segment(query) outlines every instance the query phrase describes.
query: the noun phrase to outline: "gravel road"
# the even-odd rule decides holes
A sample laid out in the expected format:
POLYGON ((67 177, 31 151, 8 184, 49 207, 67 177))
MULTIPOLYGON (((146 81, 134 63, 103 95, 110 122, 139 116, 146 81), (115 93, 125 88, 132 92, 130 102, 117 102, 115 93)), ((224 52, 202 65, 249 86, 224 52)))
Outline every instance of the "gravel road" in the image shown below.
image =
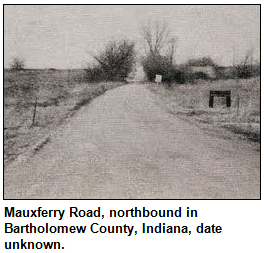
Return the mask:
POLYGON ((260 153, 245 141, 239 140, 226 139, 208 134, 196 126, 166 112, 155 103, 154 95, 142 85, 130 84, 107 92, 79 110, 72 118, 51 136, 50 141, 33 156, 23 163, 13 163, 5 168, 4 181, 4 199, 95 199, 99 198, 152 199, 164 198, 169 199, 218 199, 259 198, 260 190, 260 153))

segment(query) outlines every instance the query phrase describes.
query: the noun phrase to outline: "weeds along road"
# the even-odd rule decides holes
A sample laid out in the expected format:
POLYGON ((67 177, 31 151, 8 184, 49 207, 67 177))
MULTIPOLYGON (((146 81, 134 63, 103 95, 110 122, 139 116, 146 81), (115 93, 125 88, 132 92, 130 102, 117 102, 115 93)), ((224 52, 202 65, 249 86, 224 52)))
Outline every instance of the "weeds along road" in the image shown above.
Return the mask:
POLYGON ((4 189, 5 198, 45 198, 49 199, 64 198, 80 199, 99 198, 171 198, 175 199, 188 198, 259 198, 260 176, 260 154, 244 141, 226 140, 205 133, 197 127, 166 112, 157 105, 154 100, 154 95, 141 85, 131 84, 109 91, 78 111, 61 129, 54 134, 48 143, 24 164, 11 165, 5 168, 4 189))

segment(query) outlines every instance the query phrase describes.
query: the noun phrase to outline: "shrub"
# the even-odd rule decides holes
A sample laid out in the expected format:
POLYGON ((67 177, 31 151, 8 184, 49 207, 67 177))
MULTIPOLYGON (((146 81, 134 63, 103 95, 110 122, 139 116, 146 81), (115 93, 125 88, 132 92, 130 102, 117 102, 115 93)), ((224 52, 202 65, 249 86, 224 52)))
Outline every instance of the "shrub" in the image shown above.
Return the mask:
POLYGON ((255 76, 260 76, 261 69, 260 68, 260 64, 254 64, 256 65, 252 65, 252 75, 255 76))
POLYGON ((186 79, 185 77, 185 73, 184 72, 180 70, 175 68, 176 67, 170 67, 172 68, 168 69, 167 73, 165 73, 164 78, 163 77, 164 82, 170 83, 174 82, 182 84, 185 83, 186 79))
POLYGON ((209 57, 201 57, 203 58, 194 59, 190 59, 187 63, 186 65, 191 66, 200 66, 198 67, 212 66, 216 67, 218 65, 209 57))
POLYGON ((97 61, 97 65, 92 68, 87 68, 87 76, 89 81, 124 81, 128 76, 132 70, 135 62, 135 56, 134 43, 126 40, 119 42, 111 42, 106 46, 105 50, 100 53, 96 56, 92 57, 97 61))
POLYGON ((13 60, 10 67, 11 67, 12 70, 16 70, 16 71, 20 70, 24 70, 25 68, 25 62, 24 60, 17 57, 13 58, 13 60))
POLYGON ((253 51, 251 50, 249 50, 246 54, 244 58, 241 62, 241 63, 235 66, 235 73, 237 78, 250 78, 256 75, 260 74, 260 66, 259 64, 255 65, 252 64, 253 60, 253 51))
POLYGON ((194 74, 194 78, 197 79, 207 80, 211 78, 205 73, 203 72, 195 72, 194 74))
POLYGON ((235 67, 235 71, 236 77, 241 78, 249 78, 253 76, 253 74, 251 66, 247 65, 238 65, 235 67))
POLYGON ((86 71, 86 73, 88 81, 92 82, 96 82, 105 81, 107 78, 103 69, 103 68, 100 67, 100 66, 96 66, 92 68, 87 68, 86 71))
POLYGON ((185 77, 184 72, 180 70, 175 68, 171 63, 169 57, 158 55, 160 54, 149 54, 147 57, 143 58, 142 63, 144 71, 146 74, 148 80, 150 81, 154 81, 157 74, 158 75, 162 75, 162 81, 166 83, 173 83, 171 82, 184 83, 185 81, 185 77))
POLYGON ((146 74, 148 80, 150 81, 154 81, 157 74, 163 76, 163 80, 164 80, 164 76, 168 70, 169 69, 171 68, 171 65, 168 59, 167 58, 157 54, 150 54, 145 58, 143 58, 142 63, 144 71, 146 74))

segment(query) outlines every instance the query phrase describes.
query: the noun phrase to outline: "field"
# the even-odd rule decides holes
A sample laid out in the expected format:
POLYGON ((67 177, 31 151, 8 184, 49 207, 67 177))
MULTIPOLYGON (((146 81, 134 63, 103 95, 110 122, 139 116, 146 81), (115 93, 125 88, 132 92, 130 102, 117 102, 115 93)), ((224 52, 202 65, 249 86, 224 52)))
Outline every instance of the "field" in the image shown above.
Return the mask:
POLYGON ((153 91, 160 99, 161 105, 169 112, 180 116, 195 123, 199 123, 199 125, 205 128, 211 127, 220 130, 227 129, 226 134, 231 133, 235 133, 238 138, 245 138, 256 144, 260 142, 260 78, 253 78, 251 79, 241 79, 237 80, 233 79, 228 80, 206 81, 200 81, 194 84, 173 85, 171 88, 161 85, 153 84, 148 85, 149 89, 153 91), (231 90, 231 108, 226 107, 226 102, 224 98, 215 98, 213 108, 209 108, 209 96, 210 90, 231 90))
POLYGON ((63 123, 68 118, 74 114, 79 108, 107 90, 123 84, 124 83, 112 83, 88 84, 85 80, 85 70, 35 70, 13 71, 6 69, 4 72, 4 161, 5 166, 18 157, 34 147, 35 151, 48 141, 47 135, 63 123), (36 104, 35 117, 34 121, 34 108, 36 104))
MULTIPOLYGON (((4 75, 4 162, 6 166, 20 155, 25 153, 33 148, 35 152, 50 139, 46 137, 72 115, 82 106, 88 103, 95 97, 103 93, 107 90, 124 84, 122 83, 87 83, 85 80, 85 70, 33 70, 17 71, 5 70, 4 75), (34 119, 34 108, 36 104, 35 119, 34 119)), ((169 88, 164 85, 152 84, 147 84, 148 88, 154 92, 159 99, 159 103, 168 111, 193 122, 198 123, 206 128, 211 127, 217 130, 222 129, 227 133, 234 133, 241 138, 245 138, 257 144, 260 142, 260 78, 253 79, 202 81, 192 84, 174 85, 169 88), (219 97, 215 99, 214 108, 209 108, 208 104, 210 90, 231 90, 231 108, 226 108, 225 101, 219 97)))

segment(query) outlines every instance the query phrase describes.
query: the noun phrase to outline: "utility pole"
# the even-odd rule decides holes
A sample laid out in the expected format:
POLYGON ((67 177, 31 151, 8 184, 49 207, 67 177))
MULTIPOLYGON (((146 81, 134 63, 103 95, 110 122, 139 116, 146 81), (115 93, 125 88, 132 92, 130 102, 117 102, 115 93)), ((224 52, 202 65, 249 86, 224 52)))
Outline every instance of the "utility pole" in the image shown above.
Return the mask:
POLYGON ((250 71, 252 72, 250 72, 252 76, 253 68, 253 50, 251 47, 250 56, 250 71))
MULTIPOLYGON (((239 81, 238 79, 236 67, 237 67, 236 65, 237 63, 235 46, 233 46, 233 73, 235 73, 235 82, 237 86, 239 81)), ((239 116, 240 102, 239 90, 238 89, 237 98, 237 108, 236 113, 237 117, 239 116)))
POLYGON ((176 43, 177 39, 176 38, 172 38, 170 41, 171 45, 171 51, 170 60, 172 66, 173 64, 173 59, 176 43))
POLYGON ((68 86, 69 88, 70 80, 70 70, 71 69, 67 68, 67 80, 68 86))
POLYGON ((35 124, 35 118, 36 114, 37 102, 37 94, 35 97, 34 109, 33 112, 32 125, 33 127, 35 124))
POLYGON ((238 92, 237 99, 237 116, 238 118, 239 114, 240 100, 239 93, 238 92))
POLYGON ((31 85, 32 83, 32 88, 31 86, 32 91, 31 95, 34 96, 34 104, 32 120, 32 126, 36 125, 35 124, 35 121, 37 110, 38 94, 39 84, 40 86, 39 81, 37 77, 37 74, 35 73, 31 80, 30 81, 31 85))

